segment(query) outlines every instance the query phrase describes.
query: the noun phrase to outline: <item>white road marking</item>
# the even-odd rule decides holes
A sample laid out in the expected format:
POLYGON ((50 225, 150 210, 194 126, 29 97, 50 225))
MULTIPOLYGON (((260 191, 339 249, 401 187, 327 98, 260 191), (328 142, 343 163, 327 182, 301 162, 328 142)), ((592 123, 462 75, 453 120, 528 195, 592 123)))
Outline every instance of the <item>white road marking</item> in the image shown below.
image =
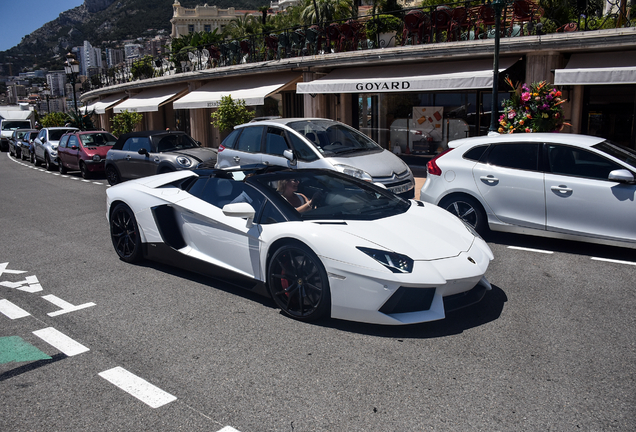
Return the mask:
POLYGON ((22 318, 30 315, 31 314, 16 305, 5 299, 1 299, 0 302, 0 312, 12 320, 22 318))
POLYGON ((218 431, 216 432, 241 432, 235 429, 230 426, 225 426, 225 427, 218 431))
POLYGON ((630 265, 636 265, 636 262, 626 261, 625 261, 610 259, 595 257, 591 257, 592 260, 621 264, 630 265))
POLYGON ((539 253, 548 254, 552 254, 555 252, 551 251, 550 251, 535 249, 520 247, 512 246, 508 246, 509 250, 510 249, 525 251, 539 253))
POLYGON ((158 408, 177 399, 176 397, 162 390, 143 379, 135 375, 120 367, 116 367, 98 374, 100 376, 153 408, 158 408))
POLYGON ((40 330, 34 331, 33 334, 37 336, 63 353, 68 356, 74 356, 89 351, 89 348, 86 347, 79 343, 52 327, 48 327, 40 330))
POLYGON ((46 314, 52 317, 90 307, 95 306, 95 303, 91 302, 76 306, 64 300, 59 298, 54 295, 47 295, 41 297, 61 308, 61 310, 53 312, 46 314))
POLYGON ((19 274, 26 273, 26 271, 18 270, 11 270, 7 269, 9 262, 4 262, 6 263, 0 263, 0 275, 4 274, 2 273, 13 274, 19 274))

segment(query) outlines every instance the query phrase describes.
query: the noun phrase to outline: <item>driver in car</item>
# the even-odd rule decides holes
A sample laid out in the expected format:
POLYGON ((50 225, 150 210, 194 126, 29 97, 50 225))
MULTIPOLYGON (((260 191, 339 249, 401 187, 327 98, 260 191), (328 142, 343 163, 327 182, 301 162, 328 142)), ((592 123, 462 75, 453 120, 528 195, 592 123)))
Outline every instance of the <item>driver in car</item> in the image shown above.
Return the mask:
POLYGON ((279 193, 300 213, 316 208, 316 205, 313 204, 314 201, 318 203, 322 194, 318 192, 309 200, 304 194, 297 192, 299 183, 299 179, 283 179, 278 182, 277 191, 279 193))

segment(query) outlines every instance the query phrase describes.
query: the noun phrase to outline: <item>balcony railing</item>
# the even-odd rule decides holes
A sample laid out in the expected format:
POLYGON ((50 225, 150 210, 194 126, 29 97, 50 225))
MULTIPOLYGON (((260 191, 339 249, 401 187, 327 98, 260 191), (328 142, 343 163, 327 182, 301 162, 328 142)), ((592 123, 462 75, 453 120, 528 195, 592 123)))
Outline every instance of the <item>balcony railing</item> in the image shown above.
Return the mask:
MULTIPOLYGON (((86 81, 84 91, 136 80, 249 63, 322 54, 386 48, 397 46, 486 39, 495 37, 495 13, 490 3, 462 2, 433 7, 407 9, 391 14, 399 18, 399 24, 387 39, 380 32, 372 36, 372 31, 385 18, 380 15, 369 15, 317 25, 302 26, 249 36, 239 39, 227 39, 217 44, 197 47, 190 52, 173 54, 168 57, 147 57, 128 62, 86 81)), ((631 27, 630 14, 621 0, 606 0, 606 14, 602 14, 583 2, 577 2, 579 9, 575 10, 576 18, 557 26, 548 13, 531 0, 508 0, 502 12, 500 29, 502 38, 511 38, 529 35, 539 35, 558 32, 576 32, 619 27, 631 27)))

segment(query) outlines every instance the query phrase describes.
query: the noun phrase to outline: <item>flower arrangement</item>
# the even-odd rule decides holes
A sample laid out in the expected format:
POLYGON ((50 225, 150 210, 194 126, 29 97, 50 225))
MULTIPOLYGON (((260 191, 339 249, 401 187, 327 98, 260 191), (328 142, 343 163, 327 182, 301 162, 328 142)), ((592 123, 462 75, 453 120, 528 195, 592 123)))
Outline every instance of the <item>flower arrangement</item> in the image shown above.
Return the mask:
POLYGON ((530 84, 514 85, 508 76, 504 81, 513 89, 510 99, 503 102, 503 113, 499 119, 498 133, 537 132, 559 132, 565 124, 563 120, 563 110, 561 106, 566 100, 561 98, 563 93, 545 81, 530 84))

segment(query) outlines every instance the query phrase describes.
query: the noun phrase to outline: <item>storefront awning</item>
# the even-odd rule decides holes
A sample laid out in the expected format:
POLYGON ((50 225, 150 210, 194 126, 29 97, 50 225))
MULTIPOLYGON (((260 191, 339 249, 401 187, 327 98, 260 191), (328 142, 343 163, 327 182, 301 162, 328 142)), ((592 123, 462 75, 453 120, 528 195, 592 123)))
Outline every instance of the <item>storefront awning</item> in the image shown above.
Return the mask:
POLYGON ((126 110, 130 112, 155 112, 159 110, 159 107, 168 103, 188 90, 185 85, 177 85, 175 86, 157 87, 144 90, 137 94, 130 97, 125 101, 114 107, 114 113, 120 113, 126 110))
POLYGON ((555 70, 555 85, 596 85, 619 84, 632 84, 636 83, 636 51, 626 51, 618 53, 613 53, 609 52, 590 54, 576 54, 572 55, 565 68, 555 70))
MULTIPOLYGON (((332 93, 370 93, 393 92, 430 91, 477 89, 492 87, 493 71, 493 59, 484 59, 482 60, 428 63, 424 64, 410 64, 394 66, 379 66, 363 68, 349 68, 335 70, 324 77, 311 82, 299 83, 297 87, 297 93, 313 94, 332 93)), ((502 58, 499 62, 499 72, 504 71, 514 64, 519 58, 502 58)))
POLYGON ((94 111, 97 114, 104 114, 107 109, 119 102, 126 97, 126 93, 119 93, 114 95, 110 95, 104 99, 95 101, 88 105, 80 108, 82 113, 89 113, 94 111))
POLYGON ((208 83, 173 102, 173 109, 190 109, 211 108, 218 107, 222 97, 230 95, 235 100, 244 100, 247 106, 251 106, 264 105, 264 99, 269 96, 281 90, 285 86, 293 84, 301 79, 300 73, 280 73, 276 74, 259 75, 247 77, 225 78, 208 83))

